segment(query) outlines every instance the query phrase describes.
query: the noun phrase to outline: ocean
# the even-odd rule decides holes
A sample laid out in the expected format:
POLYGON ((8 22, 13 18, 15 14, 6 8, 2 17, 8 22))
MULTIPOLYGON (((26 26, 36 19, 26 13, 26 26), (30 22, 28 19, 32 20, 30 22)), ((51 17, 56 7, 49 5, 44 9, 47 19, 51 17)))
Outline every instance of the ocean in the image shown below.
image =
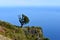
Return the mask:
MULTIPOLYGON (((0 8, 0 20, 2 20, 10 23, 15 25, 19 25, 20 27, 20 24, 18 20, 18 15, 24 14, 29 17, 30 21, 26 26, 38 26, 42 27, 44 36, 48 38, 50 38, 50 40, 60 40, 60 30, 59 32, 60 28, 60 8, 58 7, 13 7, 15 8, 11 7, 6 8, 8 7, 4 8, 0 8)), ((24 24, 24 26, 25 26, 25 25, 24 24)))

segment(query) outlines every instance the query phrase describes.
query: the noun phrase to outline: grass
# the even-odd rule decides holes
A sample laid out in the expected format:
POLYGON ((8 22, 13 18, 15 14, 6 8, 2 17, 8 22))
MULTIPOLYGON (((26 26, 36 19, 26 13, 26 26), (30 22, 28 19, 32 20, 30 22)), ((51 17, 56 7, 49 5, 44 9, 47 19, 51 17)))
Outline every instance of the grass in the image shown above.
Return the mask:
POLYGON ((3 31, 4 29, 4 32, 0 32, 0 34, 12 39, 12 40, 16 40, 14 39, 19 40, 37 40, 37 34, 39 34, 39 37, 43 40, 49 40, 49 39, 44 37, 42 30, 42 28, 40 27, 36 27, 34 26, 30 27, 26 27, 20 28, 19 26, 13 25, 7 22, 3 21, 0 20, 0 26, 2 29, 3 31), (33 34, 34 31, 38 32, 33 34))

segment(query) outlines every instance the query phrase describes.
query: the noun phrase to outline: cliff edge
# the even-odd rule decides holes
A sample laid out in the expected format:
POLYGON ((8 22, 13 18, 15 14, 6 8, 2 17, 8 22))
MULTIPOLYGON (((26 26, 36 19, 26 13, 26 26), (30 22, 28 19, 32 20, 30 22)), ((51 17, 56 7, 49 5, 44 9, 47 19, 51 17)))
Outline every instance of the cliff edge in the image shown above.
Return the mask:
POLYGON ((18 26, 10 24, 10 23, 4 21, 0 21, 0 40, 49 40, 49 39, 44 37, 43 32, 41 27, 33 26, 30 27, 28 26, 22 28, 18 26))

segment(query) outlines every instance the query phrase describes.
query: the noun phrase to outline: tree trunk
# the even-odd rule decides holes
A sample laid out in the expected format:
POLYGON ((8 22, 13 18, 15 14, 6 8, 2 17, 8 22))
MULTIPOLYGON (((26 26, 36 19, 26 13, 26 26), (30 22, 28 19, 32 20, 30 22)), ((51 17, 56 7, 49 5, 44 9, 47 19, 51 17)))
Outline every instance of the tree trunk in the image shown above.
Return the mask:
POLYGON ((21 29, 23 26, 23 24, 21 24, 21 29))

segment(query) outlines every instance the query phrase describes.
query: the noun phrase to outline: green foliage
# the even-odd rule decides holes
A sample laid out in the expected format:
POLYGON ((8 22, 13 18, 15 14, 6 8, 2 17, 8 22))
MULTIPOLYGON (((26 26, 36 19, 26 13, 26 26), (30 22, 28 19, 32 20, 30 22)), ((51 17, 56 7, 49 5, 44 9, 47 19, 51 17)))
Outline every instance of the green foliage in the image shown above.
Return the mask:
POLYGON ((1 21, 0 19, 0 26, 13 30, 15 30, 17 27, 16 26, 4 21, 1 21))
POLYGON ((20 15, 18 16, 19 20, 20 24, 21 22, 21 27, 25 24, 29 23, 29 19, 26 15, 22 14, 22 18, 20 15))
POLYGON ((0 27, 3 27, 1 28, 5 31, 4 32, 0 32, 0 34, 10 38, 13 40, 16 40, 14 39, 19 40, 37 40, 37 34, 39 34, 39 37, 43 39, 44 40, 50 40, 48 38, 44 38, 42 30, 42 28, 40 27, 35 26, 37 27, 34 26, 30 27, 29 26, 21 28, 19 26, 13 25, 9 23, 4 21, 0 21, 0 27), (37 32, 34 32, 35 31, 37 32))

